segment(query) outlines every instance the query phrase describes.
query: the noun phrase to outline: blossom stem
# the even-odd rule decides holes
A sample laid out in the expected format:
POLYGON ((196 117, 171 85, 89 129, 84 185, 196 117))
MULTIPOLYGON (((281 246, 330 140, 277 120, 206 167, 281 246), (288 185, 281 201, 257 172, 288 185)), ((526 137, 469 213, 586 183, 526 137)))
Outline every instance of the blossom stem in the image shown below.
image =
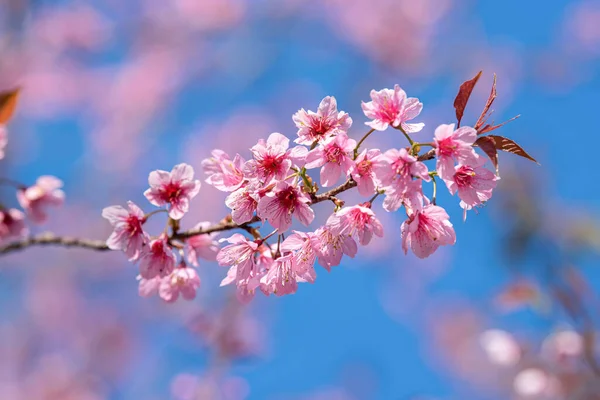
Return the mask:
POLYGON ((358 153, 359 149, 362 144, 375 130, 376 129, 370 129, 360 140, 357 144, 354 150, 354 155, 353 159, 355 159, 358 157, 358 153))
POLYGON ((415 143, 405 131, 400 124, 399 126, 395 127, 397 129, 401 131, 408 141, 411 146, 411 148, 414 144, 415 143))
POLYGON ((431 175, 433 186, 432 204, 435 205, 436 205, 437 184, 435 177, 435 175, 437 174, 431 174, 431 175))
POLYGON ((165 209, 157 209, 159 210, 155 210, 144 215, 144 223, 152 216, 162 212, 169 212, 165 209))
POLYGON ((264 241, 268 239, 278 232, 278 230, 276 229, 270 233, 262 239, 264 241))
POLYGON ((17 188, 15 189, 23 190, 27 188, 27 186, 17 181, 7 178, 0 178, 0 184, 2 184, 10 186, 17 188))

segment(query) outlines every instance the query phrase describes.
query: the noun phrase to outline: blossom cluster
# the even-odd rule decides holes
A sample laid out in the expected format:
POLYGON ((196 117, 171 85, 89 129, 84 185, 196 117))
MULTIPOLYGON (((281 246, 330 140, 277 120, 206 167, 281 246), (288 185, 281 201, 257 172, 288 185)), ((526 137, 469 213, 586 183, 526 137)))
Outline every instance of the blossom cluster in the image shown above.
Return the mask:
POLYGON ((10 239, 16 239, 26 237, 29 232, 27 221, 36 224, 42 224, 48 219, 47 208, 63 205, 65 194, 62 189, 63 184, 61 180, 53 176, 47 175, 39 177, 34 185, 26 186, 19 183, 8 180, 0 180, 0 183, 6 183, 17 188, 16 198, 22 209, 5 207, 0 204, 0 244, 10 239))
POLYGON ((345 112, 338 110, 336 98, 328 96, 321 101, 316 112, 301 109, 291 117, 297 129, 294 141, 280 133, 272 133, 251 147, 248 160, 238 153, 232 156, 217 148, 201 164, 208 184, 227 194, 225 203, 232 213, 211 229, 209 222, 202 223, 188 234, 178 232, 180 220, 189 209, 190 200, 198 194, 201 183, 195 179, 192 166, 180 163, 170 172, 158 170, 150 173, 149 188, 144 194, 150 203, 168 213, 169 221, 164 233, 154 238, 144 231, 143 225, 154 212, 147 214, 130 201, 127 209, 119 206, 108 207, 102 213, 115 228, 106 244, 112 249, 124 251, 130 261, 139 262, 140 295, 146 296, 157 292, 165 301, 173 301, 181 294, 184 299, 192 299, 201 282, 194 268, 199 257, 215 261, 229 269, 221 285, 235 284, 239 300, 248 302, 258 291, 279 296, 297 292, 298 283, 314 282, 316 278, 315 263, 328 270, 340 264, 344 256, 355 257, 359 246, 367 246, 374 236, 383 237, 384 230, 372 207, 378 197, 383 196, 382 208, 390 213, 404 207, 406 218, 399 230, 404 253, 410 249, 418 258, 427 258, 441 246, 455 244, 455 231, 446 211, 436 203, 436 176, 443 181, 452 195, 457 194, 465 213, 489 200, 499 178, 484 166, 486 160, 474 150, 478 132, 473 127, 444 124, 437 127, 430 142, 413 141, 411 135, 423 135, 424 123, 414 122, 424 105, 397 86, 370 93, 371 101, 361 103, 370 130, 358 141, 348 134, 354 120, 345 112), (407 146, 385 150, 360 147, 373 132, 395 129, 401 141, 408 140, 407 146), (309 229, 315 218, 313 206, 321 201, 331 201, 335 208, 324 224, 305 231, 291 230, 295 220, 309 229), (349 206, 334 196, 355 186, 365 201, 349 206), (252 235, 236 233, 219 241, 225 245, 220 248, 214 237, 215 232, 239 227, 252 235), (269 224, 274 230, 263 238, 255 223, 269 224), (423 182, 433 183, 433 197, 424 195, 423 182), (318 185, 309 174, 309 170, 319 170, 318 185), (436 158, 435 167, 431 170, 424 162, 436 158), (430 147, 430 151, 421 155, 421 148, 430 147), (320 193, 321 188, 333 188, 320 193))

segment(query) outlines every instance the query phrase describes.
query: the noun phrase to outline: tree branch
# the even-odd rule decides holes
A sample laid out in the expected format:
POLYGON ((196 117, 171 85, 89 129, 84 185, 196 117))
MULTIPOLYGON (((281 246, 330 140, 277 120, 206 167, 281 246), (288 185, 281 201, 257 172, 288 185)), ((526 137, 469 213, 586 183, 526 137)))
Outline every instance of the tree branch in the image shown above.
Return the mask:
POLYGON ((105 241, 99 240, 84 239, 72 237, 65 237, 57 236, 49 231, 41 234, 29 237, 20 241, 16 241, 0 247, 0 254, 4 254, 24 249, 31 246, 50 246, 52 245, 64 247, 76 247, 100 251, 105 251, 109 249, 105 241))
MULTIPOLYGON (((49 232, 10 243, 0 247, 0 254, 5 254, 24 249, 33 246, 49 246, 76 247, 93 250, 102 251, 109 250, 105 242, 101 240, 84 239, 71 237, 62 237, 49 232)), ((237 224, 231 220, 227 220, 202 229, 193 229, 171 235, 170 239, 183 240, 198 235, 231 230, 236 229, 243 229, 251 233, 254 228, 251 225, 262 220, 258 216, 254 216, 250 221, 242 224, 237 224)), ((339 186, 321 194, 312 196, 311 204, 316 204, 326 200, 329 200, 336 195, 357 186, 356 182, 350 178, 344 183, 339 186)))

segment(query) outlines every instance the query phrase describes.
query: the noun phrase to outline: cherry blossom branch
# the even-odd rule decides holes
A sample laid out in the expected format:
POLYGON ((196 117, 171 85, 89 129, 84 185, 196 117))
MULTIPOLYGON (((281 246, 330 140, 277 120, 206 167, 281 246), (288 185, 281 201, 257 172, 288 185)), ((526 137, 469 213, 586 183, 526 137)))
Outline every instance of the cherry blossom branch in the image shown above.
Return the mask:
MULTIPOLYGON (((109 250, 105 241, 81 238, 58 236, 50 232, 30 237, 22 240, 16 241, 0 247, 0 254, 5 254, 25 249, 34 246, 46 246, 77 247, 85 249, 101 251, 109 250)), ((245 230, 254 236, 256 235, 256 228, 250 225, 260 221, 259 216, 255 216, 249 221, 242 224, 237 224, 229 219, 205 228, 192 229, 187 231, 179 232, 172 234, 169 239, 178 240, 184 240, 194 236, 237 229, 241 229, 245 230)), ((350 179, 341 185, 321 194, 312 196, 311 204, 316 204, 334 198, 338 194, 358 186, 354 180, 350 179)))
POLYGON ((4 254, 24 249, 33 246, 47 246, 54 245, 64 247, 76 247, 93 250, 102 251, 110 250, 109 249, 105 241, 101 240, 85 239, 81 238, 58 236, 51 232, 47 232, 38 235, 32 236, 23 240, 13 242, 4 246, 0 247, 0 254, 4 254))

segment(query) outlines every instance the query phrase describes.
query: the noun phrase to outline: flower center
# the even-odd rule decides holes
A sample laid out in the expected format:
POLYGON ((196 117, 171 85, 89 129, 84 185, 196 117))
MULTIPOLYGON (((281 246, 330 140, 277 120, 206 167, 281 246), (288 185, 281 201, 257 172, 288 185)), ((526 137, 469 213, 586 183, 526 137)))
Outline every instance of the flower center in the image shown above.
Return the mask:
POLYGON ((284 190, 283 190, 277 194, 280 203, 282 207, 290 212, 294 211, 297 200, 296 193, 292 186, 284 190))
POLYGON ((370 174, 372 162, 369 160, 364 160, 357 164, 357 169, 360 175, 361 176, 365 176, 370 174))
POLYGON ((332 145, 334 146, 327 147, 325 150, 325 156, 328 161, 328 162, 335 163, 340 163, 345 155, 345 153, 343 149, 336 145, 332 145))
POLYGON ((163 201, 167 202, 172 203, 176 202, 182 194, 182 190, 181 186, 177 183, 170 182, 162 189, 161 194, 163 201))
POLYGON ((468 166, 461 166, 454 176, 455 181, 458 186, 463 187, 471 186, 472 183, 475 178, 476 174, 472 168, 468 166))

